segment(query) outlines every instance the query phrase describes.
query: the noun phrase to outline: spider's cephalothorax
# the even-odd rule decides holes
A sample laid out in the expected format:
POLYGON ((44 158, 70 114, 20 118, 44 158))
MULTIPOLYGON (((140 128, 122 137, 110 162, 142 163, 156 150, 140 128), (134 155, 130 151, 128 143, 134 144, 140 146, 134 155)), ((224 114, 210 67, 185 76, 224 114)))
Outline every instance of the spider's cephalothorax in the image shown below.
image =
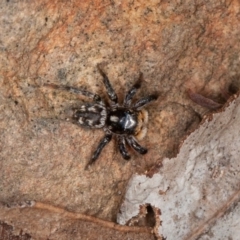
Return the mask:
POLYGON ((103 101, 99 95, 87 91, 83 89, 51 84, 46 84, 44 85, 52 88, 64 90, 89 97, 95 102, 91 103, 85 103, 74 110, 72 118, 74 123, 79 124, 77 125, 93 128, 103 128, 106 134, 99 144, 90 161, 87 166, 87 167, 96 161, 102 150, 110 141, 113 135, 117 136, 119 150, 125 160, 131 159, 126 147, 126 143, 139 153, 143 154, 147 153, 147 149, 140 146, 136 139, 142 139, 145 135, 147 130, 148 112, 142 108, 144 106, 152 101, 157 99, 157 94, 153 94, 140 99, 136 103, 132 104, 132 99, 136 92, 141 86, 142 75, 141 73, 139 79, 127 93, 125 97, 122 105, 119 105, 117 96, 110 83, 108 78, 104 72, 98 67, 99 70, 103 78, 103 82, 106 88, 110 103, 109 105, 103 101))

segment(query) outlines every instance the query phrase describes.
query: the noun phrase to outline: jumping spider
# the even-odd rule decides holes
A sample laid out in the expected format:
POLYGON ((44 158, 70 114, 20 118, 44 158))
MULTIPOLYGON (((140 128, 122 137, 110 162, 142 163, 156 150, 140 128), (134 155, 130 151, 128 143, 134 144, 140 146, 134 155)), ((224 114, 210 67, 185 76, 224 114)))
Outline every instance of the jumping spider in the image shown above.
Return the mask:
POLYGON ((111 85, 107 76, 98 65, 98 69, 103 78, 103 82, 107 91, 108 96, 110 100, 110 105, 106 102, 98 95, 87 91, 83 89, 60 85, 50 84, 45 84, 43 85, 55 89, 67 91, 77 94, 86 96, 94 101, 93 103, 85 103, 73 110, 72 120, 74 124, 91 128, 102 128, 106 133, 104 137, 99 144, 86 168, 95 162, 103 149, 111 140, 113 135, 117 136, 119 150, 122 156, 126 160, 131 159, 126 147, 126 143, 132 147, 136 151, 141 154, 147 154, 147 149, 141 146, 136 139, 141 139, 146 135, 147 129, 148 115, 147 111, 143 109, 144 106, 152 101, 157 99, 158 95, 156 94, 152 94, 140 99, 136 103, 132 104, 132 99, 139 88, 140 88, 143 75, 141 73, 138 80, 127 93, 124 99, 123 105, 119 104, 117 95, 111 85))

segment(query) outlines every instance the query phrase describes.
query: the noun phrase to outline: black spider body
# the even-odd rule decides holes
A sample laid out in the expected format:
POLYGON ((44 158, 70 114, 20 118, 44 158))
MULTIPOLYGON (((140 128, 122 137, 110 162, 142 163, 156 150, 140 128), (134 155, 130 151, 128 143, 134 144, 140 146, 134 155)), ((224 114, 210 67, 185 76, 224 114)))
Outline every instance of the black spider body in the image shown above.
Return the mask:
POLYGON ((147 111, 142 108, 144 106, 152 101, 157 99, 157 94, 152 94, 140 99, 136 103, 132 104, 132 99, 136 92, 141 86, 142 74, 141 74, 138 82, 134 84, 132 88, 126 94, 123 104, 119 105, 117 96, 104 72, 99 68, 98 68, 103 78, 103 82, 106 88, 111 103, 109 104, 102 100, 100 96, 92 93, 85 90, 68 86, 62 86, 51 84, 46 84, 44 85, 56 89, 60 89, 89 97, 95 102, 91 103, 86 103, 74 109, 72 118, 73 122, 81 126, 92 128, 101 128, 107 133, 100 142, 91 159, 87 167, 96 161, 102 150, 111 140, 113 135, 117 137, 119 149, 124 159, 129 160, 130 156, 127 151, 126 144, 130 146, 136 151, 141 154, 147 153, 147 149, 142 147, 137 141, 136 138, 141 139, 145 136, 147 129, 148 115, 147 111))

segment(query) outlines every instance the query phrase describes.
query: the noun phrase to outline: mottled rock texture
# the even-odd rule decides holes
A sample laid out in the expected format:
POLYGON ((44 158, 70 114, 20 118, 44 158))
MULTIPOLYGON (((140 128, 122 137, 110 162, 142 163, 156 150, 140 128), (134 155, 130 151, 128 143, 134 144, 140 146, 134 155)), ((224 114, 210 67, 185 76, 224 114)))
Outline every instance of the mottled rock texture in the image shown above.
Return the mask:
MULTIPOLYGON (((80 213, 115 222, 125 191, 125 187, 133 173, 143 173, 154 166, 159 165, 164 157, 173 157, 177 154, 179 144, 184 136, 197 127, 207 109, 191 101, 186 92, 190 90, 223 104, 230 94, 236 92, 240 85, 240 27, 240 1, 199 0, 193 1, 37 1, 9 1, 0 3, 0 166, 0 201, 6 204, 20 201, 33 200, 50 204, 73 212, 80 213), (100 130, 83 129, 66 121, 69 109, 89 99, 64 92, 43 88, 44 83, 51 83, 83 87, 106 98, 106 94, 97 67, 101 63, 121 101, 129 87, 137 80, 139 73, 143 73, 144 79, 143 86, 138 93, 136 98, 155 91, 159 93, 158 101, 148 106, 149 116, 148 134, 140 143, 149 149, 148 155, 140 156, 131 150, 132 159, 128 162, 124 161, 118 151, 116 142, 112 141, 104 150, 95 165, 88 171, 83 170, 104 133, 100 130)), ((40 238, 41 234, 37 224, 30 234, 36 233, 35 238, 40 238)), ((51 234, 58 231, 53 227, 51 234)), ((6 220, 0 213, 0 220, 6 220)), ((13 226, 15 221, 8 220, 13 226)))

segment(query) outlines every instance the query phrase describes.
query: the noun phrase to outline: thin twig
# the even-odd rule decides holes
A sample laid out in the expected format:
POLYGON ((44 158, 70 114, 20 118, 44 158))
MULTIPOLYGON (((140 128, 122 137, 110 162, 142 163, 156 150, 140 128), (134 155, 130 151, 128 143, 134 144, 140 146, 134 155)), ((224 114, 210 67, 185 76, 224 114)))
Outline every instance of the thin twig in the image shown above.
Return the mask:
POLYGON ((209 229, 211 225, 225 214, 226 214, 227 210, 231 207, 237 202, 239 202, 240 198, 240 190, 237 191, 237 192, 233 194, 229 200, 223 206, 217 210, 216 210, 214 214, 200 226, 191 231, 191 233, 183 239, 189 240, 193 240, 197 239, 209 229))
POLYGON ((152 233, 152 228, 146 227, 137 227, 135 226, 131 227, 127 226, 119 225, 113 222, 111 222, 104 220, 91 216, 80 213, 78 213, 70 212, 62 208, 56 207, 49 204, 47 204, 40 202, 35 202, 35 203, 32 207, 39 209, 42 209, 50 211, 55 213, 59 213, 63 215, 62 216, 73 219, 79 219, 85 221, 87 221, 101 225, 104 227, 105 227, 117 230, 123 232, 145 232, 152 233))

